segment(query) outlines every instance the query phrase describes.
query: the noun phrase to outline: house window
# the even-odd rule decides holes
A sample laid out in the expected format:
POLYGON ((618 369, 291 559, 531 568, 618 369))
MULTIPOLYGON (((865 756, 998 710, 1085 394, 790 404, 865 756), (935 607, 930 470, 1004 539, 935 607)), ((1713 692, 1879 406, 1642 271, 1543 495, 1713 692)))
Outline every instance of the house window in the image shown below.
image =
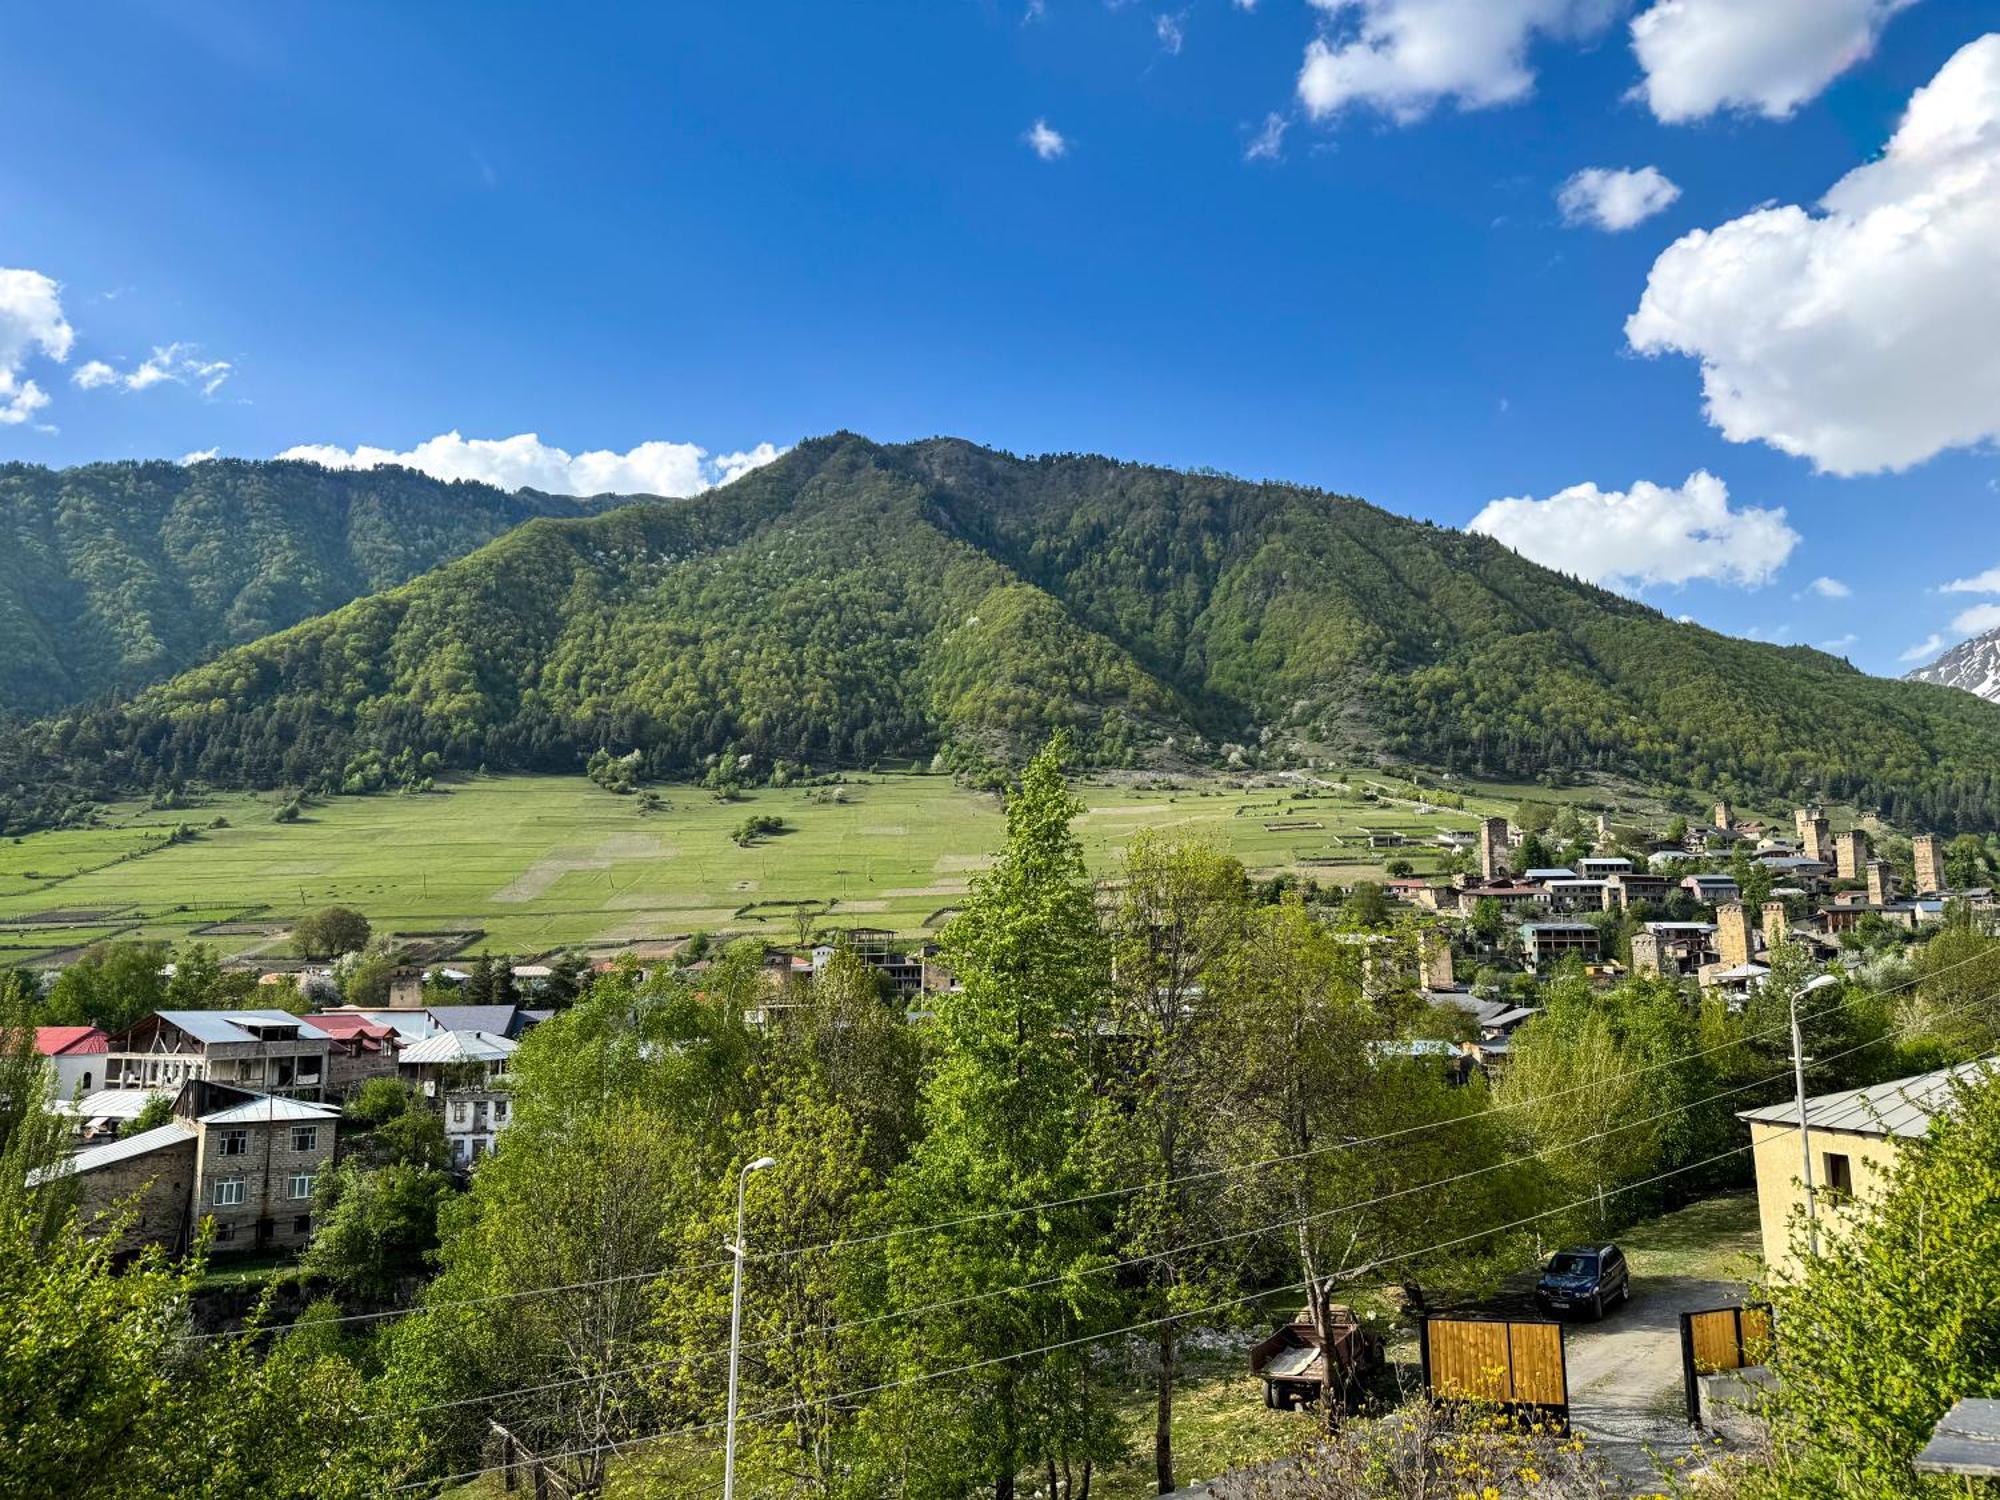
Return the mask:
POLYGON ((288 1197, 295 1201, 310 1199, 313 1193, 316 1180, 315 1174, 307 1173, 293 1173, 288 1176, 288 1197))
POLYGON ((293 1228, 295 1234, 303 1236, 309 1234, 311 1229, 311 1217, 308 1213, 294 1217, 293 1228))
POLYGON ((225 1157, 247 1155, 247 1130, 239 1129, 223 1130, 219 1135, 218 1155, 225 1157))
POLYGON ((236 1236, 236 1226, 232 1224, 218 1224, 214 1226, 212 1238, 215 1243, 223 1243, 233 1240, 236 1236))
POLYGON ((1823 1174, 1825 1191, 1830 1195, 1841 1197, 1851 1196, 1853 1191, 1850 1158, 1847 1154, 1823 1153, 1823 1174))
POLYGON ((310 1152, 317 1149, 318 1125, 294 1125, 291 1131, 291 1147, 294 1152, 310 1152))
POLYGON ((507 1117, 508 1103, 504 1100, 494 1101, 493 1110, 493 1117, 496 1124, 504 1122, 507 1117))
POLYGON ((462 1101, 453 1104, 453 1123, 459 1125, 465 1124, 467 1116, 467 1106, 462 1101))
POLYGON ((83 1091, 87 1093, 92 1089, 92 1074, 89 1070, 85 1070, 81 1076, 81 1086, 83 1091))
POLYGON ((216 1207, 241 1206, 245 1202, 244 1179, 237 1177, 216 1179, 214 1185, 213 1202, 216 1207))

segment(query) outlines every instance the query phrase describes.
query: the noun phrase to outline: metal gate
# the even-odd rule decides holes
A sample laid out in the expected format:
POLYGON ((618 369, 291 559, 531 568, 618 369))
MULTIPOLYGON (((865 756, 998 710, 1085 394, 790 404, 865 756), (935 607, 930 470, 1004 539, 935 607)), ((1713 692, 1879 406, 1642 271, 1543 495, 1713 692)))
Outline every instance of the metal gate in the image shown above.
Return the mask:
POLYGON ((1427 1316, 1419 1329, 1424 1386, 1434 1401, 1478 1401, 1511 1410, 1547 1414, 1566 1426, 1569 1406, 1563 1324, 1547 1320, 1520 1320, 1462 1315, 1427 1316))
POLYGON ((1760 1365, 1766 1361, 1773 1338, 1770 1304, 1758 1303, 1745 1306, 1731 1306, 1680 1313, 1680 1322, 1687 1418, 1691 1425, 1701 1426, 1698 1376, 1760 1365))

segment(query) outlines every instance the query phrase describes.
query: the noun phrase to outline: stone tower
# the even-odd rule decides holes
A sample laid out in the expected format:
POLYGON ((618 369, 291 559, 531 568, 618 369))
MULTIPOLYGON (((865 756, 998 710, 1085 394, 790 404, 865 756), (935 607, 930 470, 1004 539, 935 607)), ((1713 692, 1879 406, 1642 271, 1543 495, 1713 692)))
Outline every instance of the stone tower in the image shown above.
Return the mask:
POLYGON ((1725 902, 1716 907, 1718 960, 1724 967, 1734 968, 1750 963, 1750 936, 1746 910, 1742 902, 1725 902))
POLYGON ((1920 894, 1929 894, 1943 891, 1949 887, 1945 875, 1942 845, 1936 834, 1920 834, 1913 837, 1914 878, 1916 891, 1920 894))
POLYGON ((1496 879, 1505 874, 1509 863, 1508 822, 1505 817, 1491 817, 1481 820, 1478 833, 1478 842, 1481 877, 1488 880, 1496 879))
POLYGON ((1865 869, 1870 857, 1870 843, 1868 834, 1864 830, 1855 829, 1839 834, 1836 839, 1836 877, 1842 880, 1860 880, 1865 878, 1865 869))
POLYGON ((1781 901, 1766 901, 1761 908, 1761 920, 1762 932, 1768 949, 1776 949, 1789 939, 1789 919, 1786 905, 1781 901))
POLYGON ((1884 905, 1894 898, 1894 879, 1891 866, 1886 860, 1872 859, 1865 866, 1868 900, 1873 905, 1884 905))
POLYGON ((1829 825, 1826 817, 1815 814, 1804 821, 1801 827, 1801 851, 1806 858, 1830 865, 1834 864, 1834 852, 1829 834, 1829 825))
POLYGON ((1714 805, 1712 817, 1713 825, 1718 829, 1728 831, 1733 825, 1732 813, 1729 803, 1725 800, 1718 800, 1714 805))
POLYGON ((1634 934, 1631 939, 1632 973, 1636 976, 1660 976, 1662 972, 1659 937, 1649 932, 1641 931, 1634 934))
POLYGON ((1424 928, 1418 935, 1418 986, 1427 990, 1449 990, 1455 988, 1455 971, 1453 951, 1447 934, 1437 928, 1424 928))

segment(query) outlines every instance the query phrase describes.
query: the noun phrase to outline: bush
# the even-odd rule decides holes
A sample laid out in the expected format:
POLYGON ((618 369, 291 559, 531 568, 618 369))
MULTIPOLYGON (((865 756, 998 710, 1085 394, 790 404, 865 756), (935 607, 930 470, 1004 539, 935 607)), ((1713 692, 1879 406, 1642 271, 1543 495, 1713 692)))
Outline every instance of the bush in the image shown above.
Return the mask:
POLYGON ((786 831, 786 824, 780 816, 760 813, 747 818, 731 833, 732 840, 739 846, 747 846, 763 837, 778 835, 786 831))

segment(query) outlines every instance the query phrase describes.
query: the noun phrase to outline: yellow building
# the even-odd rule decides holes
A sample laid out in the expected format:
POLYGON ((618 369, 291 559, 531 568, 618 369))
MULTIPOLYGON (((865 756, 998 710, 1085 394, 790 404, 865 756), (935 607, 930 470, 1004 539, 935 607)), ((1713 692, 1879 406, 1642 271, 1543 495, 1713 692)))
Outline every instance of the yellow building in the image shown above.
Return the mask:
MULTIPOLYGON (((1903 1142, 1925 1135, 1932 1117, 1951 1102, 1955 1080, 1976 1077, 1987 1064, 1973 1063, 1863 1088, 1808 1098, 1806 1112, 1819 1223, 1823 1228, 1864 1209, 1877 1193, 1903 1142)), ((1791 1244, 1791 1220, 1805 1204, 1796 1102, 1789 1101, 1739 1113, 1751 1131, 1765 1265, 1773 1275, 1788 1276, 1798 1268, 1791 1244)))

